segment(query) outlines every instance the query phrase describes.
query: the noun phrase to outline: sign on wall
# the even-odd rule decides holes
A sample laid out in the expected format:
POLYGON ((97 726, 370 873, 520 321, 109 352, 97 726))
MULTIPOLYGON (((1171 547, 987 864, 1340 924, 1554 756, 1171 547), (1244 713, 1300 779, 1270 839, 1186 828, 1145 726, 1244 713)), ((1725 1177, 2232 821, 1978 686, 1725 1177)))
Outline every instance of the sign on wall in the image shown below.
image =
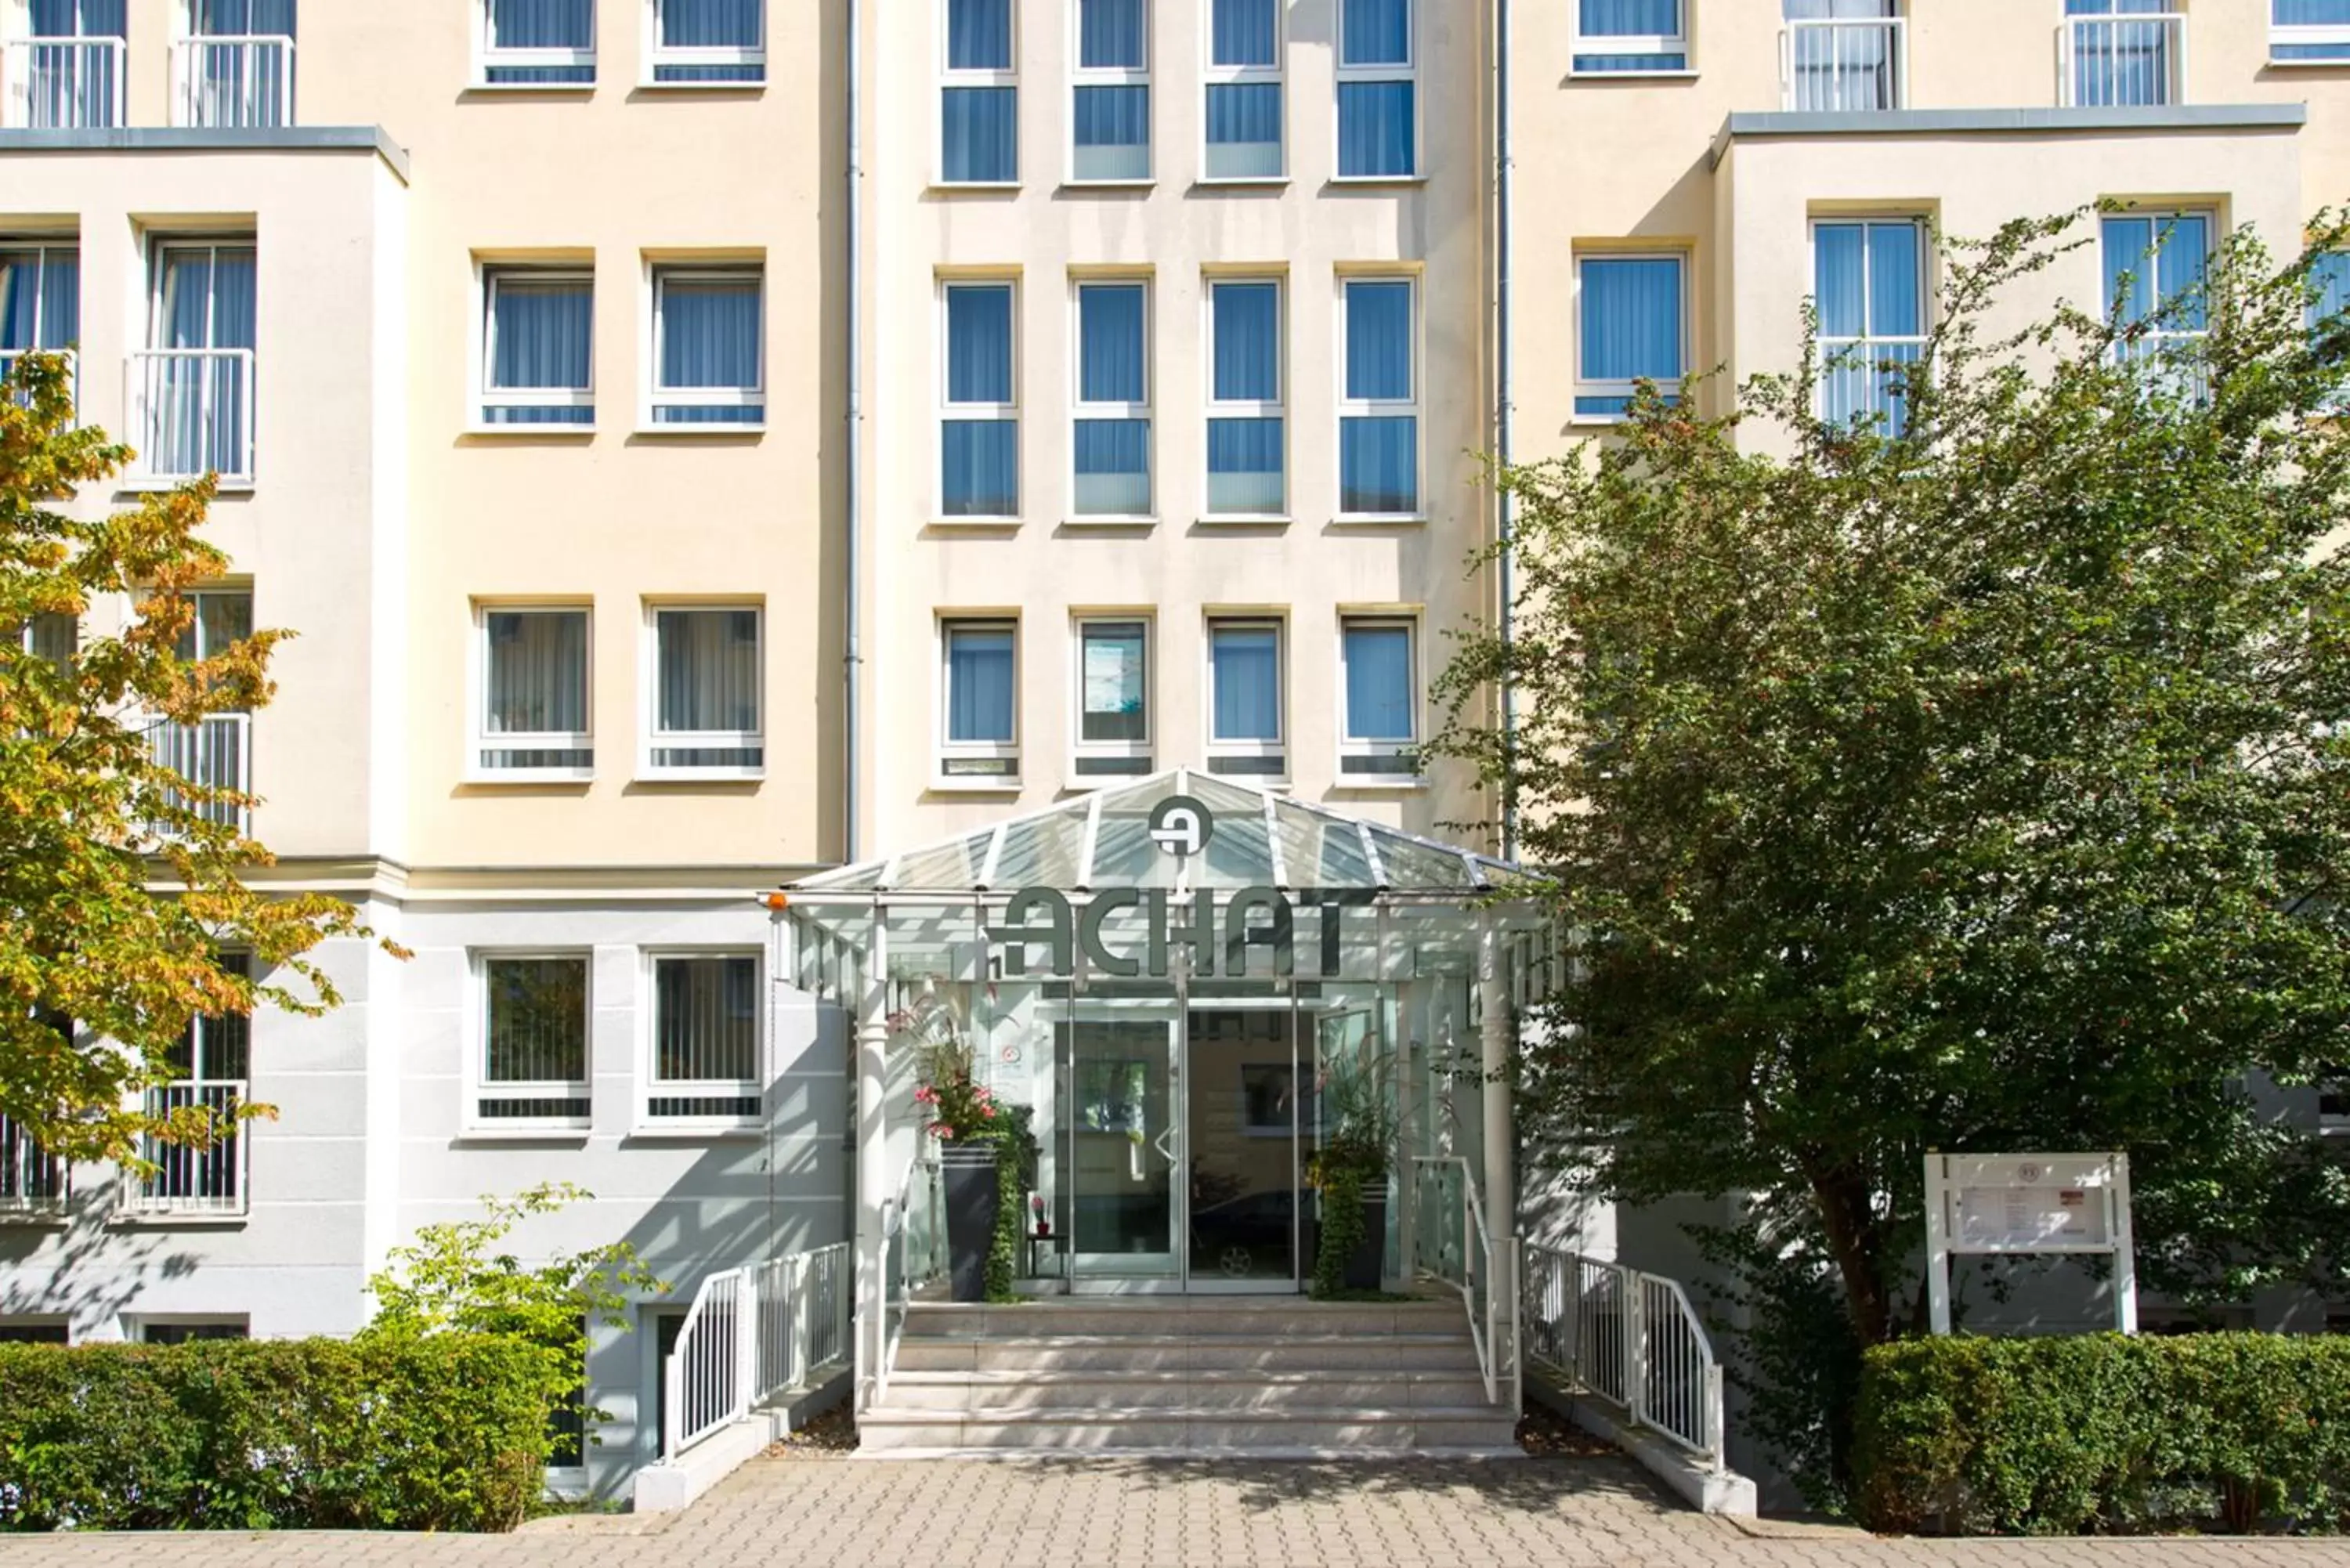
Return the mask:
POLYGON ((1950 1259, 1964 1255, 2103 1255, 2112 1258, 2116 1327, 2126 1334, 2137 1331, 2127 1156, 2114 1154, 1928 1155, 1926 1164, 1929 1309, 1935 1334, 1951 1333, 1950 1259))

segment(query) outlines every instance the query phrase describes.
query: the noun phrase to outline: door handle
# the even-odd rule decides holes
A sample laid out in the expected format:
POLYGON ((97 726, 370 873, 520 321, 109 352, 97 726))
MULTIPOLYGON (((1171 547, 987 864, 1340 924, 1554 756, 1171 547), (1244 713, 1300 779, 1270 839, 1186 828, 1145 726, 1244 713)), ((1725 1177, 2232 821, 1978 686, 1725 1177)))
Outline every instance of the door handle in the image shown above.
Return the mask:
POLYGON ((1176 1158, 1172 1144, 1174 1127, 1171 1122, 1151 1140, 1153 1148, 1172 1166, 1176 1158))

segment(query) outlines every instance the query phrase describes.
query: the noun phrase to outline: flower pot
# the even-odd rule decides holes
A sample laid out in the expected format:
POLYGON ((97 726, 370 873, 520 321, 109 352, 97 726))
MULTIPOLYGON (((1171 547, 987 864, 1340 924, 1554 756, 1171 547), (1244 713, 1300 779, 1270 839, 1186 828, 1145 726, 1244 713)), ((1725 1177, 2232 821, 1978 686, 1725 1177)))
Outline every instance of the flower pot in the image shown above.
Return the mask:
POLYGON ((998 1147, 993 1144, 949 1142, 943 1146, 941 1157, 942 1197, 948 1241, 951 1295, 957 1303, 984 1300, 986 1261, 994 1238, 999 1203, 998 1147))
POLYGON ((1345 1287, 1351 1291, 1377 1292, 1383 1287, 1388 1198, 1383 1185, 1366 1192, 1363 1199, 1364 1236, 1346 1260, 1343 1277, 1345 1287))

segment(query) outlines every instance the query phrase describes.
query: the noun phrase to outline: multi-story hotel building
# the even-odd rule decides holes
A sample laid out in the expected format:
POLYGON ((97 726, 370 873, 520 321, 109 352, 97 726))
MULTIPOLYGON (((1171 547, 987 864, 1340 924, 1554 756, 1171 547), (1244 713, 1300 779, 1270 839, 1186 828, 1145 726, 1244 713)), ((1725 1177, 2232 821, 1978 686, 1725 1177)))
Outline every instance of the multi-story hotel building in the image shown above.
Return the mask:
POLYGON ((1449 825, 1490 815, 1459 778, 1419 766, 1448 629, 1500 604, 1482 453, 1534 461, 1607 432, 1637 381, 1791 364, 1809 296, 1828 337, 1899 350, 1932 308, 1935 238, 2108 199, 2124 204, 2017 309, 2096 297, 2167 232, 2164 266, 2246 223, 2283 251, 2350 175, 2350 6, 2332 0, 442 0, 383 8, 286 0, 0 0, 0 351, 71 349, 84 417, 140 449, 118 492, 220 474, 209 530, 234 565, 203 602, 203 637, 290 626, 273 704, 157 743, 253 794, 273 885, 347 895, 415 958, 342 943, 327 955, 347 1002, 333 1015, 201 1023, 177 1095, 265 1100, 279 1112, 209 1154, 67 1172, 0 1136, 2 1334, 88 1339, 352 1332, 367 1316, 366 1279, 414 1229, 546 1179, 594 1192, 526 1234, 532 1250, 628 1239, 673 1286, 628 1334, 598 1326, 587 1382, 610 1419, 582 1464, 606 1488, 660 1453, 664 1355, 700 1282, 723 1270, 848 1240, 877 1262, 915 1137, 888 1018, 946 995, 1001 1091, 1037 1116, 1040 1201, 1069 1253, 1030 1262, 1062 1288, 1296 1291, 1307 1272, 1299 1085, 1343 1054, 1388 1064, 1416 1154, 1483 1184, 1494 1229, 1513 1228, 1506 1091, 1461 1066, 1498 1059, 1529 946, 1484 904, 1507 844, 1449 825), (1116 939, 1156 888, 1225 919, 1227 937, 1123 990, 1116 939), (1083 907, 1088 956, 1024 966, 1009 894, 1039 887, 1083 907), (1214 836, 1157 857, 1151 809, 1174 795, 1207 805, 1214 836), (1244 902, 1269 888, 1296 951, 1269 975, 1244 902))

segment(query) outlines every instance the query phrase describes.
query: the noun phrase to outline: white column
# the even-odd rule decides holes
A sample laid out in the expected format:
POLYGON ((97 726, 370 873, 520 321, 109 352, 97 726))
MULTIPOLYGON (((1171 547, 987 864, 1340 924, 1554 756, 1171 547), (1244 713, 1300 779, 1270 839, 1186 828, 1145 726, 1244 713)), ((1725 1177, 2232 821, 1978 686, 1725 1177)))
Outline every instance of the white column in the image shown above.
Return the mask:
POLYGON ((858 1005, 856 1042, 858 1090, 857 1103, 856 1407, 861 1412, 874 1402, 886 1347, 886 1265, 883 1205, 896 1197, 889 1167, 885 1124, 888 963, 885 916, 877 907, 872 940, 865 959, 864 991, 858 1005))
POLYGON ((1503 967, 1501 934, 1491 912, 1480 915, 1479 965, 1482 1095, 1483 1185, 1489 1232, 1497 1245, 1516 1234, 1516 1194, 1513 1158, 1512 1033, 1508 988, 1503 967))

